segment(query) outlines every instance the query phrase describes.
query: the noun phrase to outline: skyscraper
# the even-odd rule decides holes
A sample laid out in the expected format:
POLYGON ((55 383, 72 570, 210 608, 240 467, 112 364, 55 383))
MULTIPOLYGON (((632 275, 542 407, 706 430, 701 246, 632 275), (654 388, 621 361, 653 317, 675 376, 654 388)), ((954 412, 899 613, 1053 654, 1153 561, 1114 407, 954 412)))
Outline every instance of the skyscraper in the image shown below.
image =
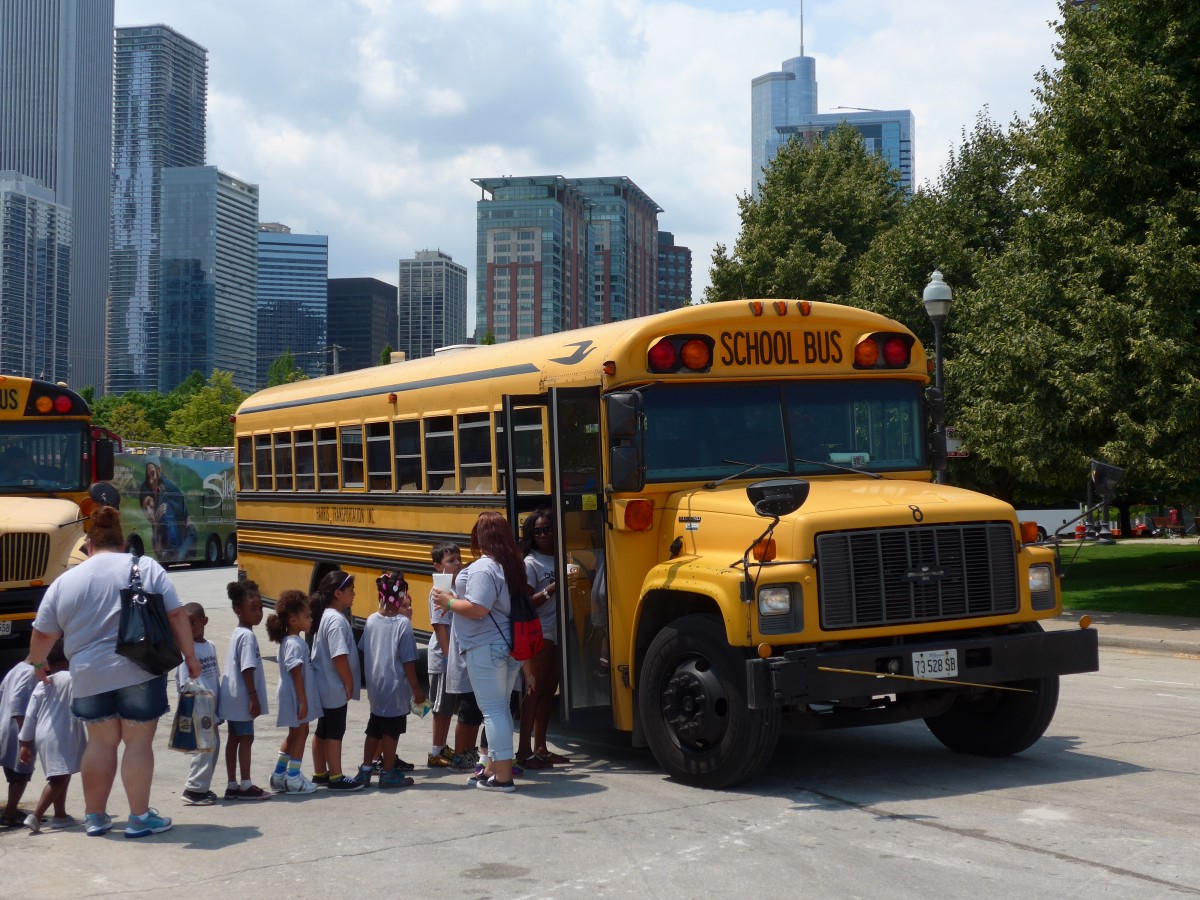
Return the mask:
POLYGON ((663 312, 691 304, 692 284, 692 253, 690 248, 675 245, 673 232, 658 231, 658 272, 657 312, 663 312))
POLYGON ((196 370, 207 378, 216 369, 232 372, 234 384, 247 392, 256 388, 258 187, 239 180, 210 166, 161 170, 161 222, 158 355, 159 375, 158 390, 167 394, 196 370))
POLYGON ((318 377, 327 373, 328 236, 312 234, 295 234, 285 225, 277 223, 261 223, 258 232, 257 331, 257 381, 259 387, 265 386, 271 364, 287 351, 292 352, 297 367, 310 377, 318 377))
POLYGON ((67 379, 68 374, 71 247, 71 215, 65 206, 54 202, 55 193, 35 180, 10 170, 0 172, 0 374, 12 374, 55 381, 67 379))
POLYGON ((408 360, 432 355, 435 349, 466 342, 466 302, 467 272, 464 266, 454 263, 451 256, 440 251, 423 250, 415 252, 413 259, 399 260, 398 301, 398 349, 405 353, 408 360))
POLYGON ((818 114, 815 58, 803 55, 803 47, 801 55, 784 61, 781 71, 764 74, 752 80, 752 108, 751 141, 752 158, 751 181, 753 195, 757 198, 763 169, 772 161, 782 145, 792 137, 811 141, 822 133, 844 122, 862 134, 867 150, 882 157, 899 173, 901 185, 910 193, 913 186, 915 120, 911 110, 878 110, 840 111, 818 114))
POLYGON ((207 50, 168 27, 157 25, 116 30, 112 192, 112 240, 107 328, 107 387, 110 392, 147 391, 159 389, 160 287, 160 215, 162 170, 169 167, 195 167, 204 165, 207 82, 207 50))
POLYGON ((393 345, 397 334, 397 291, 394 286, 373 278, 335 278, 328 281, 328 336, 331 352, 330 373, 366 368, 377 364, 385 348, 393 345))
POLYGON ((657 217, 662 209, 626 176, 574 179, 561 176, 473 178, 484 194, 477 203, 477 334, 491 333, 499 342, 645 315, 657 309, 657 217))
POLYGON ((3 0, 0 4, 0 170, 11 170, 36 179, 53 193, 53 202, 70 211, 71 229, 69 325, 70 331, 69 370, 57 375, 78 387, 92 386, 104 390, 104 322, 109 263, 109 211, 111 195, 112 91, 114 0, 3 0))

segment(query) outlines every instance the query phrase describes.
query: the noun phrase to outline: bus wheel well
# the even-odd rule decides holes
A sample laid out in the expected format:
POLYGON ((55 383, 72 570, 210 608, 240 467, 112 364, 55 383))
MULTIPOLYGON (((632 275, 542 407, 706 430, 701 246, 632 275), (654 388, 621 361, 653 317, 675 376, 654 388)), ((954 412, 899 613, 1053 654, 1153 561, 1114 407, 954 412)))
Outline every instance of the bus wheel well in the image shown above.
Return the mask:
POLYGON ((647 651, 655 636, 670 622, 688 615, 710 615, 722 621, 721 609, 712 598, 701 594, 675 590, 657 589, 648 592, 643 601, 635 648, 635 684, 647 651))

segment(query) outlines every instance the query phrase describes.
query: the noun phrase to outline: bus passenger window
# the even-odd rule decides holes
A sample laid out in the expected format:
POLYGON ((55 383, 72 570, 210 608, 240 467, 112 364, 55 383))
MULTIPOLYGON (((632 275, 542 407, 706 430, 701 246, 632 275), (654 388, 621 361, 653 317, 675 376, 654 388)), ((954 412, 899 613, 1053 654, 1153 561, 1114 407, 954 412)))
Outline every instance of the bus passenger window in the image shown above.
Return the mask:
MULTIPOLYGON (((543 432, 543 408, 539 407, 517 408, 513 411, 514 422, 514 449, 517 493, 522 494, 546 494, 546 479, 544 463, 543 432)), ((496 436, 497 448, 497 463, 500 493, 507 491, 507 474, 504 467, 504 429, 501 420, 497 418, 496 436)))
POLYGON ((459 416, 460 490, 464 493, 492 493, 491 438, 491 418, 489 413, 473 413, 459 416))
POLYGON ((341 433, 342 480, 343 488, 361 488, 365 485, 364 476, 364 460, 363 431, 362 426, 342 426, 341 433))
POLYGON ((294 434, 294 443, 296 482, 296 490, 305 491, 311 491, 316 490, 313 433, 311 429, 296 430, 294 434))
POLYGON ((372 491, 391 491, 392 485, 390 431, 388 422, 367 424, 366 428, 367 452, 368 489, 372 491))
POLYGON ((274 435, 274 465, 276 490, 294 490, 293 464, 292 453, 292 437, 290 432, 285 432, 274 435))
POLYGON ((254 486, 253 473, 253 461, 251 437, 242 437, 237 439, 237 456, 238 490, 252 490, 254 486))
POLYGON ((397 422, 394 425, 395 478, 398 491, 423 491, 421 460, 420 421, 415 421, 397 422))
POLYGON ((438 416, 425 419, 425 460, 429 492, 450 493, 456 492, 453 420, 451 416, 438 416))
POLYGON ((338 480, 337 447, 337 433, 335 428, 330 427, 317 429, 317 445, 318 485, 320 490, 336 491, 339 485, 338 480))
POLYGON ((273 489, 271 447, 271 434, 263 434, 254 436, 255 450, 256 484, 257 490, 269 491, 273 489))

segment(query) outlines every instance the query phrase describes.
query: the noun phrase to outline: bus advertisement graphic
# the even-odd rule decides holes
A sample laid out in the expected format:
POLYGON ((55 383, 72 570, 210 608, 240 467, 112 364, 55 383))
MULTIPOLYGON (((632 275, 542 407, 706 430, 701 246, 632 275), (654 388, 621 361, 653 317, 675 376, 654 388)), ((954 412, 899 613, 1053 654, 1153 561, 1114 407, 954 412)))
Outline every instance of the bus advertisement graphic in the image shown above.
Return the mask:
POLYGON ((123 453, 116 455, 113 483, 122 496, 121 511, 130 551, 145 554, 164 564, 190 562, 214 565, 233 562, 236 557, 235 484, 231 449, 198 449, 127 444, 123 453))

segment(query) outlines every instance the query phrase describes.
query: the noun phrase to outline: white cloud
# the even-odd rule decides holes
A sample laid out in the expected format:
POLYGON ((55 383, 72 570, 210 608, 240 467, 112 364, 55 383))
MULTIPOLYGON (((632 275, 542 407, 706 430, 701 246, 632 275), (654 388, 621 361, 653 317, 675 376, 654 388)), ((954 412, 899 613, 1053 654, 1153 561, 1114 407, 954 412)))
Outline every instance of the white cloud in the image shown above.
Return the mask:
MULTIPOLYGON (((395 282, 396 261, 420 248, 441 248, 474 273, 477 190, 470 178, 508 174, 627 175, 665 209, 659 225, 693 250, 694 294, 701 296, 714 243, 735 241, 739 226, 736 198, 749 188, 750 81, 800 52, 798 4, 781 0, 258 0, 116 0, 117 25, 165 23, 209 49, 211 163, 260 186, 261 218, 329 235, 332 276, 370 275, 395 282)), ((912 109, 917 117, 917 179, 935 179, 950 150, 985 105, 1001 123, 1030 111, 1037 69, 1052 66, 1054 0, 1016 0, 1001 5, 945 0, 855 0, 808 0, 805 11, 805 51, 816 58, 821 112, 836 105, 912 109)))

